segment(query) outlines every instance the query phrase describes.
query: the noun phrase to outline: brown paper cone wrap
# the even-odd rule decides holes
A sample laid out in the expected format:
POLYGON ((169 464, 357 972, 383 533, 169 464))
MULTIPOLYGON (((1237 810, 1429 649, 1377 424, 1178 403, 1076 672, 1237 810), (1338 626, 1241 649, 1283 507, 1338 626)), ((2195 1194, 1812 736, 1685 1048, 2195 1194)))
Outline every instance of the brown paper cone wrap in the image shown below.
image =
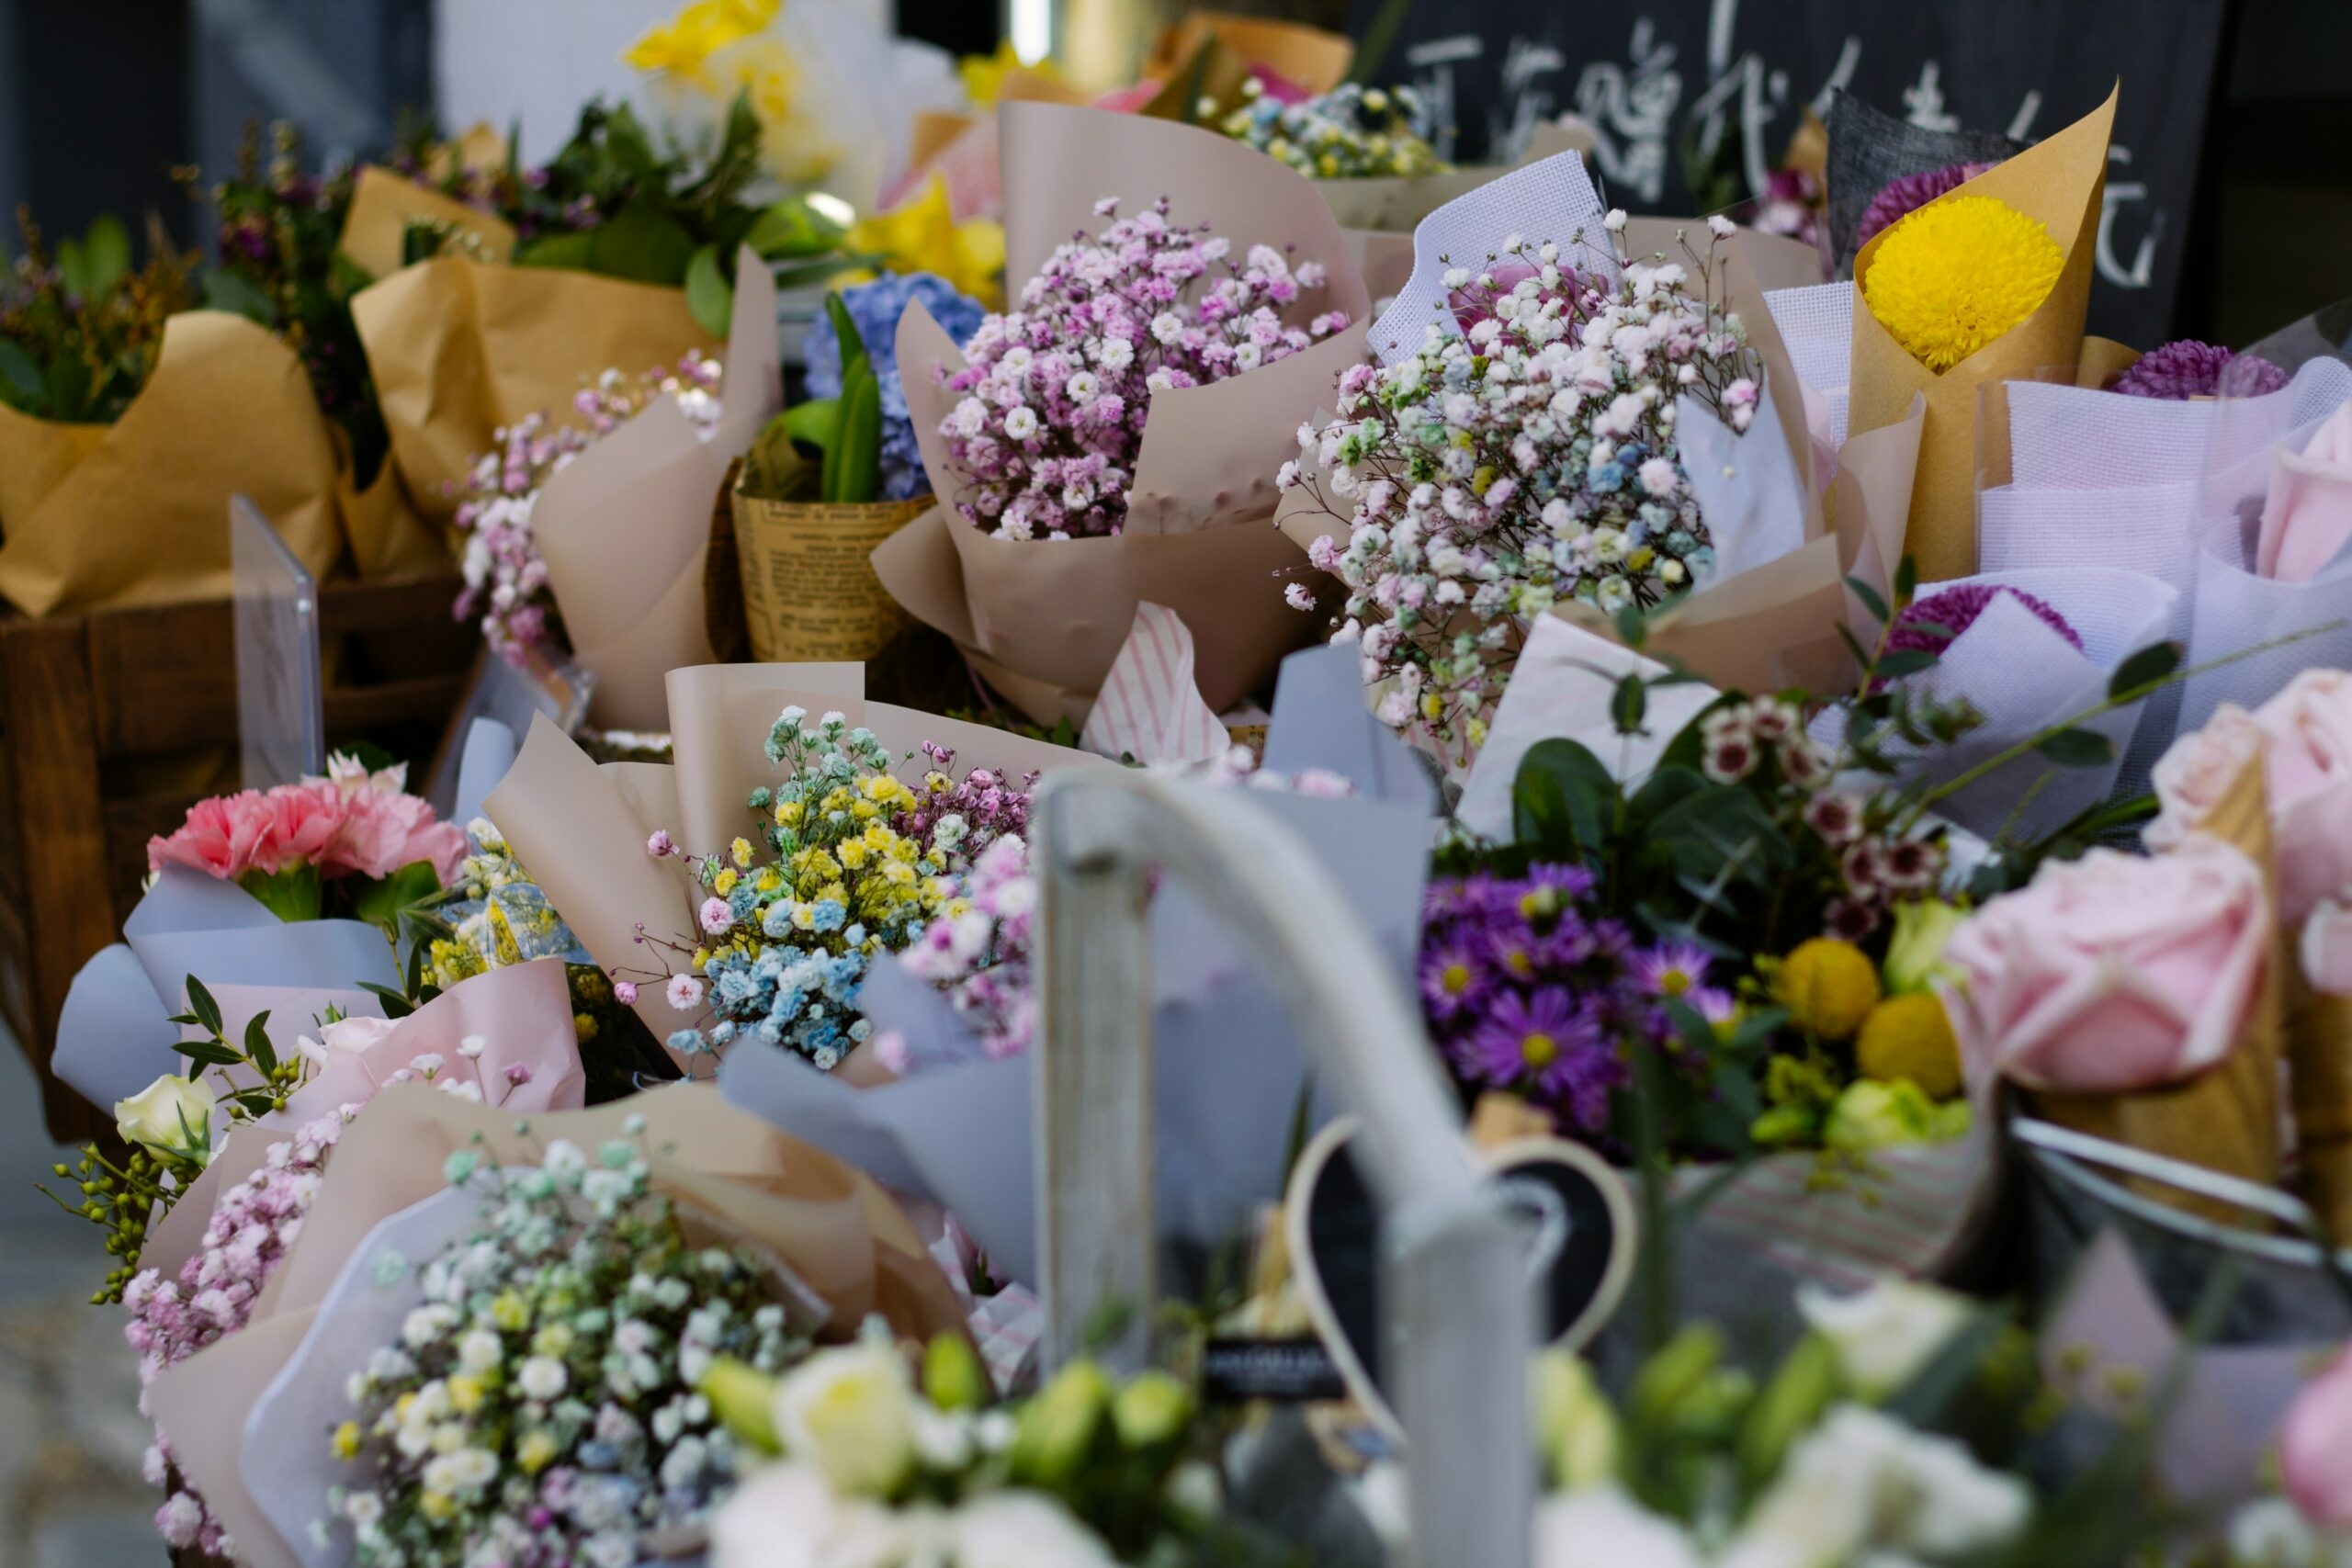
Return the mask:
POLYGON ((715 352, 718 346, 687 312, 682 291, 553 268, 493 266, 453 255, 403 268, 361 291, 351 302, 391 440, 393 457, 412 501, 433 526, 445 528, 455 510, 454 490, 476 457, 492 448, 496 430, 543 410, 562 420, 585 381, 610 367, 632 374, 672 365, 688 351, 715 352))
POLYGON ((909 624, 910 617, 883 587, 869 558, 876 548, 933 504, 928 495, 903 501, 849 503, 775 501, 744 495, 739 486, 730 492, 735 543, 752 658, 762 663, 843 660, 862 661, 874 657, 909 624))
POLYGON ((460 247, 480 260, 498 264, 509 262, 516 244, 516 231, 503 220, 382 167, 368 164, 359 169, 337 247, 374 278, 382 278, 402 268, 407 229, 413 220, 429 221, 461 235, 460 247))
MULTIPOLYGON (((2028 1097, 2036 1115, 2094 1136, 2265 1185, 2276 1185, 2280 1176, 2279 1074, 2284 987, 2280 949, 2274 941, 2245 1035, 2221 1062, 2192 1079, 2157 1090, 2117 1095, 2076 1095, 2033 1091, 2028 1097)), ((2263 870, 2271 908, 2276 909, 2276 870, 2263 757, 2257 752, 2198 827, 2199 832, 2236 847, 2263 870)), ((2132 1181, 2143 1194, 2226 1225, 2245 1225, 2249 1218, 2237 1205, 2193 1197, 2161 1182, 2132 1181)))
POLYGON ((388 453, 372 482, 358 489, 349 463, 348 443, 340 427, 329 423, 337 456, 336 504, 354 568, 362 578, 430 572, 446 568, 449 555, 439 532, 428 523, 411 500, 388 453))
POLYGON ((2081 351, 2115 100, 2113 93, 2103 105, 2069 127, 1937 199, 1989 196, 2040 221, 2066 254, 2064 267, 2049 296, 2026 321, 1940 375, 1916 360, 1871 315, 1864 290, 1883 231, 1856 254, 1849 429, 1857 434, 1876 431, 1905 417, 1916 396, 1926 398, 1926 413, 1905 543, 1923 582, 1971 576, 1977 569, 1974 508, 1977 390, 1987 382, 2030 376, 2040 367, 2075 363, 2081 351))
MULTIPOLYGON (((911 615, 955 639, 989 683, 1040 724, 1081 723, 1145 600, 1175 609, 1195 637, 1200 696, 1215 709, 1229 705, 1270 677, 1283 654, 1315 635, 1315 621, 1283 603, 1284 581, 1306 570, 1301 550, 1273 526, 1276 471, 1295 453, 1298 423, 1329 399, 1341 371, 1362 358, 1370 302, 1343 234, 1302 176, 1245 146, 1195 128, 1049 105, 1012 103, 1001 110, 1000 133, 1005 152, 1008 279, 1027 279, 1069 233, 1101 228, 1092 203, 1151 170, 1150 196, 1168 195, 1178 221, 1209 223, 1239 250, 1256 243, 1294 246, 1293 259, 1324 264, 1330 283, 1297 319, 1338 308, 1358 324, 1302 353, 1219 383, 1155 394, 1135 468, 1129 512, 1121 536, 1055 542, 1010 540, 972 527, 943 502, 893 534, 871 557, 881 583, 911 615)), ((931 378, 932 367, 963 366, 955 344, 918 303, 901 317, 896 343, 912 423, 935 493, 951 498, 961 485, 938 427, 956 400, 931 378)))
POLYGON ((1343 229, 1408 234, 1435 209, 1510 171, 1497 165, 1456 169, 1419 175, 1315 179, 1315 187, 1343 229))
POLYGON ((2352 1238, 2352 998, 2315 992, 2302 983, 2299 971, 2290 973, 2287 1033, 2290 1090, 2303 1186, 2308 1202, 2339 1247, 2352 1238))
POLYGON ((167 320, 159 360, 146 386, 112 425, 61 425, 0 408, 0 595, 29 616, 226 596, 232 592, 227 505, 233 495, 248 495, 313 577, 328 576, 342 551, 334 446, 299 356, 267 330, 238 315, 195 310, 167 320))
POLYGON ((1345 36, 1295 22, 1210 11, 1195 11, 1160 33, 1142 68, 1141 76, 1164 84, 1163 97, 1173 97, 1165 112, 1182 118, 1183 95, 1192 89, 1191 76, 1200 50, 1210 49, 1210 63, 1193 96, 1207 96, 1227 109, 1238 105, 1240 85, 1252 67, 1264 67, 1317 95, 1330 91, 1344 80, 1354 59, 1354 43, 1345 36))

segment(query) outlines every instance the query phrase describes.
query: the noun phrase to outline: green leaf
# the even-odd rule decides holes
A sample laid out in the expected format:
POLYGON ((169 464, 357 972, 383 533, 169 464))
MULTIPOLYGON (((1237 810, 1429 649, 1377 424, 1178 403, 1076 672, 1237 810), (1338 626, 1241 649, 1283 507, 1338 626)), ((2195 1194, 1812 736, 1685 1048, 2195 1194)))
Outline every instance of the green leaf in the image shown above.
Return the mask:
POLYGON ((2165 641, 2134 651, 2120 664, 2109 683, 2108 695, 2110 700, 2119 699, 2132 692, 2165 679, 2181 664, 2182 648, 2178 642, 2165 641))
POLYGON ((825 308, 837 340, 839 360, 845 392, 853 364, 868 358, 862 335, 840 294, 836 292, 827 295, 825 308))
POLYGON ((1695 769, 1682 764, 1655 768, 1627 804, 1628 829, 1636 838, 1643 835, 1646 824, 1679 800, 1710 787, 1704 776, 1695 769))
POLYGON ((540 238, 520 246, 513 256, 514 265, 584 271, 595 270, 596 234, 586 231, 576 231, 540 238))
POLYGON ((1598 757, 1578 741, 1551 738, 1529 749, 1515 777, 1512 793, 1514 834, 1517 841, 1569 861, 1600 852, 1619 805, 1618 785, 1598 757))
POLYGON ((321 919, 323 900, 323 889, 319 869, 312 864, 294 865, 270 876, 250 871, 239 878, 239 885, 284 921, 290 923, 321 919))
POLYGON ((815 257, 837 248, 847 231, 800 197, 794 197, 780 201, 760 212, 744 236, 744 242, 762 258, 770 261, 815 257))
POLYGON ((266 1009, 249 1021, 244 1032, 245 1055, 264 1074, 274 1073, 277 1066, 277 1055, 266 1032, 266 1023, 270 1013, 266 1009))
POLYGON ((1849 574, 1844 578, 1846 586, 1879 623, 1883 624, 1889 619, 1888 606, 1878 592, 1863 580, 1849 574))
POLYGON ((1906 618, 1904 623, 1904 629, 1908 634, 1919 635, 1939 643, 1951 641, 1958 634, 1951 627, 1939 623, 1906 618))
POLYGON ((217 1037, 222 1032, 222 1015, 217 1003, 209 991, 195 976, 190 975, 185 979, 189 1009, 207 1033, 217 1037))
POLYGON ((0 398, 26 412, 31 412, 41 406, 45 392, 44 380, 40 367, 22 347, 12 340, 0 338, 0 398))
POLYGON ((1647 631, 1647 615, 1638 605, 1629 604, 1616 612, 1613 620, 1618 636, 1627 648, 1639 651, 1645 642, 1647 631))
POLYGON ((82 422, 88 416, 93 383, 88 366, 78 352, 65 352, 50 363, 44 378, 49 417, 59 421, 82 422))
POLYGON ((1793 857, 1770 815, 1748 789, 1736 785, 1719 785, 1688 795, 1663 812, 1649 826, 1648 842, 1668 854, 1679 874, 1710 885, 1725 878, 1768 888, 1793 857))
POLYGON ((1628 736, 1639 734, 1646 709, 1646 684, 1643 676, 1636 672, 1631 672, 1619 679, 1612 694, 1611 708, 1612 721, 1618 733, 1628 736))
POLYGON ((642 195, 631 198, 613 219, 594 234, 593 270, 603 275, 662 286, 682 285, 696 246, 692 234, 656 201, 642 195))
POLYGON ((351 901, 354 915, 396 936, 401 911, 433 897, 440 891, 439 878, 431 862, 416 861, 400 868, 386 877, 368 880, 351 901))
POLYGON ((85 298, 96 299, 105 294, 130 272, 131 244, 123 222, 111 214, 102 214, 94 220, 84 239, 83 247, 91 284, 85 298))
POLYGON ((792 439, 822 450, 828 449, 835 438, 841 406, 840 399, 812 400, 788 409, 778 417, 786 434, 792 439))
POLYGON ((243 1059, 235 1051, 209 1041, 180 1042, 173 1047, 175 1051, 189 1058, 199 1065, 226 1066, 239 1064, 243 1059))
POLYGON ((277 324, 277 305, 272 297, 242 273, 217 268, 206 273, 204 279, 204 295, 208 308, 239 315, 266 327, 275 328, 277 324))
POLYGON ((1913 598, 1917 583, 1917 558, 1906 553, 1899 561, 1893 585, 1898 602, 1907 604, 1913 598))
POLYGON ((684 278, 684 292, 687 308, 696 323, 713 337, 725 338, 731 326, 734 295, 733 287, 720 268, 715 246, 705 245, 695 250, 687 266, 684 278))
POLYGON ((874 501, 880 490, 879 461, 881 425, 878 382, 868 361, 861 355, 854 364, 852 376, 845 381, 835 440, 825 451, 825 492, 828 500, 844 503, 860 503, 874 501))
POLYGON ((385 1019, 391 1020, 406 1017, 414 1010, 408 998, 396 989, 370 982, 360 982, 358 987, 376 996, 381 1003, 385 1019))
POLYGON ((87 254, 80 240, 68 235, 58 243, 53 258, 60 280, 68 293, 85 302, 94 300, 95 293, 90 281, 92 274, 87 254))
POLYGON ((1914 674, 1933 667, 1938 661, 1937 653, 1927 649, 1899 649, 1885 653, 1879 661, 1873 673, 1880 678, 1893 680, 1914 674))
POLYGON ((2058 731, 2044 738, 2035 748, 2040 753, 2063 766, 2086 767, 2104 765, 2113 758, 2113 744, 2104 736, 2079 728, 2058 731))

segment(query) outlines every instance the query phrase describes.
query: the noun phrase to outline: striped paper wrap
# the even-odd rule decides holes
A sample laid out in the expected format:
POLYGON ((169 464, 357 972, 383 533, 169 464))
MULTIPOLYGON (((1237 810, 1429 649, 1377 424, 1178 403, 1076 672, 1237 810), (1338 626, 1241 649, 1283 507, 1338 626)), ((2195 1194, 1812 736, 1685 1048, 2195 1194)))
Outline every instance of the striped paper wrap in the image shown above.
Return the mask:
MULTIPOLYGON (((1845 1290, 1860 1289, 1883 1273, 1931 1279, 1951 1267, 1992 1198, 1996 1164, 1993 1117, 1980 1111, 1968 1135, 1946 1144, 1892 1147, 1868 1156, 1869 1168, 1856 1173, 1828 1165, 1814 1152, 1774 1155, 1757 1161, 1707 1203, 1695 1227, 1711 1241, 1747 1251, 1798 1278, 1845 1290)), ((1705 1167, 1679 1171, 1677 1186, 1685 1192, 1708 1179, 1705 1167)))
POLYGON ((1221 756, 1232 743, 1226 728, 1199 694, 1196 680, 1194 642, 1182 617, 1172 609, 1147 602, 1138 604, 1133 626, 1106 678, 1080 739, 1083 748, 1115 760, 1125 758, 1143 764, 1202 762, 1221 756))

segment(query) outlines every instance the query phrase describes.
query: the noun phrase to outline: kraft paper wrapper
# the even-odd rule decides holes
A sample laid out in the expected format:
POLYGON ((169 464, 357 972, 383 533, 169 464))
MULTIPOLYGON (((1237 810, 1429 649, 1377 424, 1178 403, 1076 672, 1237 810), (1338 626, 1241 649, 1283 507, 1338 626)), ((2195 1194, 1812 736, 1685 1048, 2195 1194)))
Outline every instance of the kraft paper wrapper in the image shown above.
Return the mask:
POLYGON ((832 1336, 851 1334, 868 1311, 879 1312, 902 1338, 923 1342, 935 1333, 962 1331, 955 1295, 904 1213, 864 1174, 728 1105, 709 1087, 673 1086, 594 1110, 537 1114, 520 1137, 512 1113, 471 1104, 417 1084, 388 1089, 359 1115, 335 1148, 300 1235, 256 1301, 249 1324, 160 1376, 150 1391, 150 1409, 174 1448, 183 1474, 235 1538, 246 1568, 296 1568, 297 1561, 254 1502, 242 1472, 240 1434, 260 1396, 300 1346, 331 1285, 375 1224, 446 1189, 442 1167, 447 1154, 478 1146, 493 1157, 534 1157, 557 1137, 590 1151, 617 1138, 651 1148, 654 1190, 674 1201, 686 1218, 710 1223, 773 1255, 827 1301, 832 1336), (646 1118, 641 1139, 622 1132, 629 1115, 646 1118))
POLYGON ((420 220, 444 225, 466 236, 465 247, 480 260, 503 265, 510 260, 516 245, 516 231, 503 220, 379 165, 366 165, 358 173, 337 247, 375 279, 401 270, 408 223, 420 220))
POLYGON ((2076 363, 2080 355, 2116 96, 2108 100, 2086 118, 1937 199, 1989 196, 2040 221, 2067 254, 2064 267, 2048 298, 2025 321, 1940 375, 1917 361, 1889 334, 1869 310, 1863 289, 1884 231, 1861 249, 1855 260, 1856 299, 1852 333, 1849 430, 1865 434, 1894 423, 1923 395, 1927 408, 1906 538, 1923 582, 1970 576, 1977 570, 1974 508, 1977 391, 1985 383, 2029 376, 2039 367, 2076 363))
MULTIPOLYGON (((813 716, 833 708, 872 729, 894 757, 915 756, 899 768, 902 777, 918 778, 926 765, 917 748, 924 739, 955 749, 957 772, 986 766, 1017 777, 1069 767, 1114 765, 1098 757, 997 729, 865 700, 860 664, 701 665, 672 672, 665 725, 672 731, 673 764, 596 764, 552 722, 537 719, 512 766, 482 807, 597 964, 633 978, 656 966, 637 941, 639 929, 667 940, 692 931, 696 897, 676 860, 656 861, 643 852, 648 835, 662 828, 687 852, 717 852, 752 823, 746 801, 752 789, 775 778, 763 750, 769 729, 783 708, 797 702, 813 716)), ((637 1011, 659 1040, 684 1022, 652 986, 641 983, 637 1011)))
POLYGON ((195 310, 167 319, 158 362, 146 386, 112 425, 62 424, 0 409, 0 596, 31 617, 124 605, 226 597, 232 592, 228 502, 238 493, 250 498, 315 579, 329 575, 342 550, 334 446, 299 356, 269 331, 239 315, 195 310))
POLYGON ((929 495, 903 501, 853 503, 778 501, 745 495, 739 485, 730 493, 734 542, 740 559, 741 594, 752 657, 763 663, 847 660, 860 662, 875 656, 908 624, 909 616, 882 586, 868 558, 876 547, 933 504, 929 495))
POLYGON ((1510 171, 1498 165, 1462 168, 1419 175, 1314 179, 1313 185, 1343 229, 1409 234, 1419 222, 1440 207, 1510 171))
MULTIPOLYGON (((1211 49, 1211 62, 1195 96, 1205 96, 1227 109, 1238 105, 1240 85, 1252 67, 1264 67, 1315 94, 1329 93, 1346 78, 1354 58, 1354 43, 1345 36, 1297 23, 1211 11, 1193 11, 1180 23, 1161 30, 1143 65, 1141 76, 1161 83, 1168 93, 1187 93, 1195 56, 1204 46, 1211 49)), ((1178 102, 1169 111, 1181 115, 1182 105, 1178 102)))
MULTIPOLYGON (((1283 654, 1313 634, 1313 623, 1283 602, 1284 578, 1306 570, 1301 552, 1272 526, 1275 473, 1295 452, 1296 424, 1329 398, 1342 370, 1362 359, 1370 303, 1344 234, 1302 176, 1242 144, 1195 128, 1055 105, 1003 105, 1009 280, 1034 276, 1057 243, 1102 226, 1092 204, 1104 194, 1123 195, 1128 209, 1166 194, 1180 222, 1208 222, 1240 251, 1254 243, 1294 246, 1294 260, 1323 263, 1330 282, 1295 318, 1339 308, 1358 324, 1304 353, 1214 385, 1156 393, 1139 450, 1125 531, 1116 537, 1019 542, 980 532, 943 503, 905 526, 873 553, 881 582, 909 613, 954 639, 990 684, 1039 723, 1082 722, 1144 601, 1175 609, 1196 637, 1202 699, 1222 711, 1266 681, 1283 654), (1138 170, 1149 171, 1148 190, 1131 193, 1138 170)), ((951 498, 962 489, 937 428, 955 400, 928 373, 934 364, 959 369, 965 361, 943 330, 918 304, 901 317, 896 342, 911 419, 935 494, 951 498)))
POLYGON ((364 489, 356 488, 349 459, 348 442, 340 426, 328 423, 337 457, 336 502, 354 568, 362 578, 431 572, 447 569, 448 556, 440 536, 412 502, 388 453, 373 481, 364 489))
MULTIPOLYGON (((2245 1035, 2222 1061, 2188 1081, 2154 1091, 2111 1095, 2073 1095, 2033 1091, 2028 1096, 2037 1115, 2095 1136, 2263 1184, 2276 1184, 2280 1175, 2279 1077, 2284 986, 2280 947, 2274 942, 2245 1035)), ((2262 868, 2271 907, 2276 911, 2276 870, 2263 756, 2258 752, 2249 760, 2229 790, 2197 826, 2199 831, 2236 847, 2262 868)), ((2196 1198, 2162 1183, 2133 1182, 2145 1195, 2230 1225, 2244 1224, 2247 1216, 2234 1205, 2196 1198)))
POLYGON ((716 352, 718 346, 689 315, 682 291, 564 269, 490 265, 461 256, 446 256, 401 269, 355 295, 351 306, 391 439, 393 458, 413 502, 435 527, 446 527, 455 510, 454 490, 479 455, 492 449, 495 431, 537 412, 568 420, 575 392, 607 367, 636 373, 673 365, 688 351, 716 352))
POLYGON ((673 398, 662 397, 548 478, 533 505, 532 522, 576 664, 595 675, 590 716, 601 728, 648 730, 663 728, 663 678, 672 668, 712 661, 705 609, 705 571, 712 512, 723 492, 729 468, 782 405, 774 276, 749 249, 741 249, 718 424, 707 441, 698 436, 673 398))
POLYGON ((2290 975, 2287 1032, 2290 1083, 2305 1198, 2338 1246, 2352 1235, 2352 998, 2315 992, 2303 983, 2298 970, 2290 975))

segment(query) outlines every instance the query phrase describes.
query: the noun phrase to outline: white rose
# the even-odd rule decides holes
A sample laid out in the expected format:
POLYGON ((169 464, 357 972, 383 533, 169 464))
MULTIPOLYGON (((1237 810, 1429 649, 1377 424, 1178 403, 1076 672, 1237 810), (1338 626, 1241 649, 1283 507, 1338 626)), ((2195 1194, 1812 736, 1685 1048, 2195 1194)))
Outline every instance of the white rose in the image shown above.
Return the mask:
POLYGON ((839 1497, 822 1472, 808 1464, 786 1463, 764 1467, 744 1482, 712 1517, 709 1530, 711 1568, 817 1568, 842 1562, 888 1564, 906 1562, 917 1541, 911 1520, 871 1501, 839 1497))
POLYGON ((2030 1493, 2017 1478, 1984 1469, 1956 1441, 1917 1432, 1872 1409, 1849 1404, 1837 1408, 1802 1440, 1718 1561, 1719 1568, 1819 1568, 1820 1564, 1846 1562, 1872 1551, 1919 1553, 1939 1560, 1986 1551, 2016 1537, 2031 1510, 2030 1493))
POLYGON ((1971 1308, 1958 1296, 1935 1287, 1887 1276, 1860 1292, 1839 1295, 1810 1284, 1799 1287, 1795 1304, 1810 1327, 1831 1343, 1846 1380, 1863 1399, 1877 1400, 1891 1395, 1919 1372, 1969 1319, 1971 1308))
POLYGON ((218 1097, 205 1082, 167 1072, 137 1095, 116 1103, 117 1130, 125 1142, 201 1158, 209 1148, 211 1119, 218 1097))
POLYGON ((1539 1504, 1534 1521, 1535 1544, 1532 1561, 1536 1568, 1580 1568, 1587 1564, 1607 1564, 1611 1568, 1702 1568, 1702 1559, 1679 1525, 1647 1511, 1612 1484, 1547 1497, 1539 1504))
POLYGON ((952 1561, 960 1568, 1116 1568, 1117 1561, 1099 1539, 1056 1501, 1044 1495, 1017 1489, 985 1495, 966 1505, 949 1518, 947 1532, 953 1543, 952 1561))
POLYGON ((885 1495, 893 1490, 911 1467, 915 1457, 914 1403, 910 1372, 893 1348, 884 1343, 863 1342, 818 1353, 783 1378, 774 1397, 774 1421, 787 1456, 815 1463, 838 1491, 854 1495, 885 1495))

